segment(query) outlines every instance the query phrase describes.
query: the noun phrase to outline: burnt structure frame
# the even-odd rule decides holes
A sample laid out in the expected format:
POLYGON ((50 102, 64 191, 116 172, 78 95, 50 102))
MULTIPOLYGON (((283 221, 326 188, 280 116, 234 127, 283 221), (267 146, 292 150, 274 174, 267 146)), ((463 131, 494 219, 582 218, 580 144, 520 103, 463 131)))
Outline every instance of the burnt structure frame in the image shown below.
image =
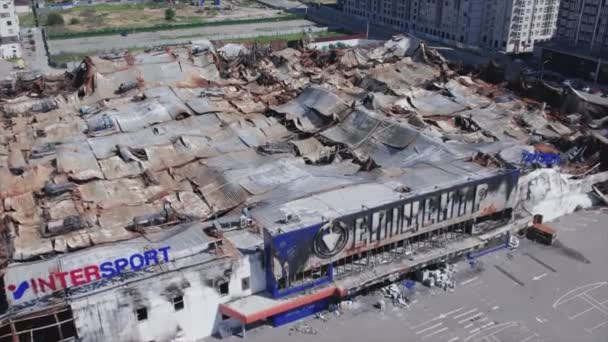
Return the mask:
MULTIPOLYGON (((368 223, 366 227, 360 226, 362 232, 368 232, 368 237, 376 237, 375 243, 371 246, 371 239, 360 246, 356 246, 356 236, 354 236, 350 254, 337 258, 327 258, 328 263, 312 269, 298 270, 287 275, 290 279, 276 278, 273 272, 273 255, 275 250, 285 250, 286 247, 278 248, 277 237, 296 243, 301 242, 298 236, 304 234, 316 234, 328 221, 274 236, 266 229, 264 230, 265 258, 267 291, 274 298, 285 297, 330 282, 334 280, 334 264, 338 261, 359 253, 397 243, 425 234, 470 221, 474 222, 479 219, 491 216, 497 212, 511 211, 508 206, 510 197, 514 195, 520 171, 510 166, 501 173, 416 195, 372 208, 365 208, 361 211, 336 218, 345 225, 350 234, 359 233, 357 222, 368 223), (507 207, 498 209, 494 212, 480 213, 479 202, 477 191, 479 185, 486 184, 485 195, 498 189, 503 182, 507 183, 506 201, 507 207), (306 278, 305 273, 321 273, 321 278, 291 286, 291 279, 306 278), (458 202, 448 198, 450 193, 458 194, 458 202), (385 219, 377 219, 378 226, 374 228, 374 217, 380 218, 382 212, 385 219), (443 208, 442 203, 450 203, 451 208, 443 208), (410 215, 404 216, 405 209, 409 207, 410 215), (414 203, 417 203, 416 215, 414 217, 414 203), (464 188, 468 193, 462 193, 464 188)), ((312 246, 308 256, 313 253, 312 246)))

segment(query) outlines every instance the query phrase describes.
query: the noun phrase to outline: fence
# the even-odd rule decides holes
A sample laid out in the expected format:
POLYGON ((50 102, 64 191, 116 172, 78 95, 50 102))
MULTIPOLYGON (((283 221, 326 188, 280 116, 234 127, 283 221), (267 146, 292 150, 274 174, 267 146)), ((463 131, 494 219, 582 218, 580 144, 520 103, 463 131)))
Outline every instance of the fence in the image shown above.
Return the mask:
POLYGON ((329 29, 326 27, 309 27, 305 29, 300 28, 280 30, 274 31, 268 34, 253 33, 231 34, 221 34, 215 35, 205 36, 205 39, 214 40, 224 40, 245 39, 250 38, 280 36, 292 34, 307 33, 314 33, 326 31, 329 29))
POLYGON ((284 15, 284 16, 268 18, 247 19, 218 21, 183 24, 175 24, 159 25, 147 27, 115 28, 111 28, 99 30, 82 32, 56 33, 47 33, 48 39, 66 39, 119 34, 125 32, 129 33, 148 32, 177 29, 182 29, 202 27, 209 27, 229 25, 235 25, 270 22, 294 20, 304 19, 300 16, 294 14, 284 15))
MULTIPOLYGON (((279 30, 265 32, 261 35, 258 33, 223 34, 209 35, 203 35, 195 37, 180 39, 171 39, 155 42, 143 41, 139 43, 135 42, 126 47, 126 46, 109 49, 101 49, 94 51, 87 51, 83 53, 92 55, 120 50, 139 48, 161 47, 183 45, 187 45, 200 39, 217 40, 231 40, 252 38, 252 40, 258 37, 272 37, 276 36, 278 38, 285 35, 305 33, 313 33, 327 31, 328 27, 310 27, 305 29, 299 28, 279 30)), ((65 54, 70 54, 62 51, 57 51, 54 56, 65 54)), ((56 62, 52 61, 52 56, 49 63, 55 67, 59 66, 56 62)))

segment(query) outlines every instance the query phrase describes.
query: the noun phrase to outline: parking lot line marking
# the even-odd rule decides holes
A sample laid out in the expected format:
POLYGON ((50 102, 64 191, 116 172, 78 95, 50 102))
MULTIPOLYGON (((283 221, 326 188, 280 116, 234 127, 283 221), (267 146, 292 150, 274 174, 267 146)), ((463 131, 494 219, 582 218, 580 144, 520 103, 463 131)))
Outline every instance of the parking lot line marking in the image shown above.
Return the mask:
POLYGON ((531 254, 527 253, 523 253, 526 255, 534 261, 541 265, 542 266, 555 273, 557 272, 557 270, 544 262, 531 254))
POLYGON ((477 280, 479 281, 476 281, 468 285, 470 286, 467 286, 471 288, 483 285, 485 283, 481 280, 477 280))
POLYGON ((482 316, 485 313, 481 312, 479 313, 474 315, 466 318, 460 321, 458 321, 458 324, 461 324, 467 321, 474 319, 476 317, 482 316))
POLYGON ((582 295, 581 294, 581 298, 597 309, 605 315, 608 315, 608 308, 604 307, 603 303, 601 303, 598 301, 592 296, 587 292, 582 295))
POLYGON ((588 292, 604 286, 608 285, 608 282, 597 282, 599 283, 594 283, 581 286, 576 288, 569 291, 554 302, 553 307, 555 309, 564 304, 568 302, 576 299, 588 292))
POLYGON ((601 327, 602 326, 608 324, 608 321, 605 321, 591 328, 585 329, 590 333, 594 330, 601 327))
MULTIPOLYGON (((532 338, 540 336, 536 333, 534 333, 534 334, 528 337, 521 341, 519 342, 527 342, 531 340, 532 338)), ((538 339, 537 340, 538 342, 538 339)))
POLYGON ((445 331, 448 330, 448 327, 444 327, 444 328, 437 330, 433 332, 422 337, 422 339, 426 339, 427 338, 435 335, 445 331))
POLYGON ((442 313, 439 315, 429 320, 418 324, 411 327, 410 329, 414 330, 427 324, 435 321, 441 319, 445 318, 449 316, 454 313, 458 312, 466 308, 466 306, 464 306, 446 313, 442 313))
POLYGON ((459 340, 461 338, 457 337, 453 337, 455 338, 451 338, 448 342, 454 342, 459 340))
POLYGON ((495 324, 494 322, 489 322, 489 323, 482 325, 481 328, 484 329, 495 324))
POLYGON ((475 308, 466 312, 453 317, 455 319, 459 319, 461 317, 465 316, 478 310, 479 309, 475 308))
POLYGON ((547 273, 546 272, 537 276, 535 276, 532 278, 534 281, 539 280, 545 277, 546 275, 547 277, 547 273))
POLYGON ((467 280, 460 283, 461 286, 468 284, 478 279, 478 276, 476 276, 472 278, 467 280))
POLYGON ((481 330, 480 328, 477 328, 473 329, 470 331, 468 332, 471 334, 473 334, 481 330))
POLYGON ((595 309, 594 307, 590 307, 590 308, 584 310, 572 316, 568 316, 569 319, 572 320, 573 320, 586 313, 595 309))
POLYGON ((465 329, 471 328, 474 324, 475 323, 469 323, 468 325, 464 326, 464 330, 465 329))
POLYGON ((416 332, 417 335, 421 334, 427 331, 438 327, 444 324, 441 322, 438 323, 433 325, 429 327, 428 327, 416 332))
POLYGON ((509 322, 501 323, 490 328, 485 329, 480 331, 465 338, 464 342, 470 341, 470 340, 474 339, 474 341, 481 341, 486 340, 487 342, 491 342, 492 338, 497 340, 494 335, 500 332, 510 328, 519 326, 519 323, 513 321, 509 322), (485 335, 479 336, 482 333, 486 333, 485 335))
POLYGON ((444 314, 439 315, 442 316, 446 316, 446 317, 452 314, 460 311, 466 308, 467 307, 461 307, 457 309, 456 309, 444 314))
POLYGON ((520 280, 504 269, 500 266, 498 265, 494 265, 495 268, 509 278, 519 285, 523 287, 526 285, 520 280))

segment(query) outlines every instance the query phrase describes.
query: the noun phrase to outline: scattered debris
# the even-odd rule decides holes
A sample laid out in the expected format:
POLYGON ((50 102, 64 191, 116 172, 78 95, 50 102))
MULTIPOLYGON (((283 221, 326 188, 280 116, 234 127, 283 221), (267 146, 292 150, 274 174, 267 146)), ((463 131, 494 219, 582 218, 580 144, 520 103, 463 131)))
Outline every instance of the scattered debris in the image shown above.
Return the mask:
POLYGON ((386 302, 384 300, 380 300, 373 306, 376 308, 382 311, 384 311, 386 307, 386 302))
POLYGON ((309 325, 307 324, 298 324, 290 328, 290 335, 293 333, 299 333, 309 335, 317 335, 318 331, 309 325))
POLYGON ((408 304, 409 300, 403 293, 399 285, 394 283, 390 285, 381 289, 381 291, 385 298, 391 299, 393 306, 398 307, 402 307, 409 308, 408 304))
POLYGON ((453 277, 456 270, 455 265, 451 264, 444 264, 433 270, 429 269, 425 269, 418 272, 421 281, 425 286, 432 287, 437 287, 441 288, 446 291, 449 290, 453 291, 455 287, 455 282, 454 284, 453 277))

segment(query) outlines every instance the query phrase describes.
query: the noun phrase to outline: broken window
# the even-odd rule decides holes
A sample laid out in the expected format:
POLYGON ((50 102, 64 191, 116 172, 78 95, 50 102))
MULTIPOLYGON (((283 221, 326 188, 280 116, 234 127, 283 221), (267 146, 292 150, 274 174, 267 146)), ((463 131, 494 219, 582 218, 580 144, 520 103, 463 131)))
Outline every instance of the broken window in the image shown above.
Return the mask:
POLYGON ((147 308, 143 307, 136 310, 136 316, 138 321, 143 321, 148 319, 147 308))
POLYGON ((417 231, 420 227, 420 221, 421 221, 420 217, 423 211, 421 207, 420 201, 413 201, 412 204, 411 225, 411 229, 417 231))
POLYGON ((250 289, 250 278, 248 277, 244 277, 246 278, 242 278, 242 290, 245 291, 250 289))
POLYGON ((178 296, 173 298, 173 304, 175 311, 179 311, 183 309, 184 307, 184 305, 183 296, 178 296))
POLYGON ((67 308, 55 312, 51 312, 40 315, 35 315, 14 319, 12 320, 13 328, 11 328, 11 324, 7 322, 0 327, 0 341, 25 341, 38 342, 61 341, 71 340, 76 337, 76 331, 71 310, 67 308), (16 338, 10 337, 14 334, 16 338))
POLYGON ((412 203, 408 203, 403 205, 402 217, 403 219, 401 230, 401 232, 404 232, 409 231, 412 226, 413 221, 412 218, 412 203))
POLYGON ((403 223, 399 213, 399 209, 400 208, 397 207, 393 208, 392 218, 393 222, 392 224, 393 226, 393 230, 394 230, 396 234, 400 231, 403 223))
POLYGON ((217 287, 219 289, 220 295, 225 296, 229 294, 229 282, 222 282, 218 284, 217 287))

